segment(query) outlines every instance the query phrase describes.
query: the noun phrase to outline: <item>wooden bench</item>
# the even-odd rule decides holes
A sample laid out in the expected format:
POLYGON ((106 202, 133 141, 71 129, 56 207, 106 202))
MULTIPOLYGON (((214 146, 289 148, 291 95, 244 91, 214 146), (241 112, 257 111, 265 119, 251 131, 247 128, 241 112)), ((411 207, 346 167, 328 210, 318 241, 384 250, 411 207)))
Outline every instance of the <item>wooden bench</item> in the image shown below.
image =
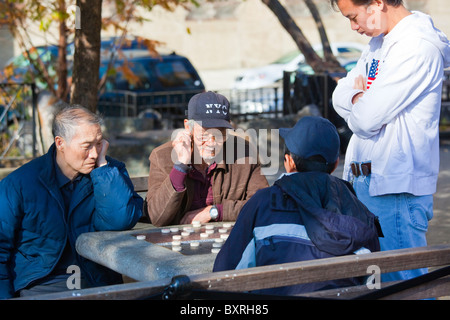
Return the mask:
MULTIPOLYGON (((450 265, 450 245, 439 245, 427 247, 397 250, 360 255, 355 255, 270 266, 189 276, 190 287, 197 290, 216 291, 243 292, 274 287, 330 280, 348 277, 368 276, 368 267, 377 265, 384 273, 396 271, 428 267, 432 268, 450 265)), ((75 296, 71 292, 58 294, 46 295, 49 299, 139 299, 163 292, 171 284, 172 278, 148 282, 137 282, 120 285, 90 289, 78 290, 75 296)), ((427 283, 423 285, 388 296, 387 299, 421 299, 431 297, 450 296, 450 277, 447 276, 427 283)), ((315 298, 332 298, 349 299, 376 291, 363 286, 330 290, 308 293, 301 296, 315 298)), ((131 177, 136 193, 148 192, 148 176, 131 177)), ((382 289, 395 284, 382 283, 382 289)))
POLYGON ((131 180, 133 184, 135 192, 140 193, 147 192, 148 190, 148 176, 142 176, 140 177, 131 177, 131 180))
MULTIPOLYGON (((186 282, 185 288, 199 292, 203 292, 206 299, 213 296, 215 292, 244 292, 261 289, 330 280, 351 277, 370 276, 370 267, 377 266, 383 273, 427 267, 434 268, 450 265, 450 244, 372 253, 360 255, 353 255, 252 268, 195 275, 181 278, 186 282)), ((447 275, 398 292, 391 293, 387 296, 376 297, 377 292, 407 283, 403 281, 399 284, 383 283, 381 289, 371 289, 366 285, 354 287, 314 292, 301 295, 309 298, 346 299, 361 297, 369 299, 375 298, 390 299, 422 299, 434 297, 450 296, 450 276, 447 275), (363 295, 368 293, 376 294, 372 297, 363 295)), ((146 282, 139 282, 45 295, 29 298, 32 299, 143 299, 157 296, 160 300, 162 295, 173 283, 173 278, 146 282)), ((448 272, 449 267, 438 270, 448 272)), ((433 272, 427 275, 433 276, 433 272)), ((233 299, 232 293, 229 299, 233 299)))

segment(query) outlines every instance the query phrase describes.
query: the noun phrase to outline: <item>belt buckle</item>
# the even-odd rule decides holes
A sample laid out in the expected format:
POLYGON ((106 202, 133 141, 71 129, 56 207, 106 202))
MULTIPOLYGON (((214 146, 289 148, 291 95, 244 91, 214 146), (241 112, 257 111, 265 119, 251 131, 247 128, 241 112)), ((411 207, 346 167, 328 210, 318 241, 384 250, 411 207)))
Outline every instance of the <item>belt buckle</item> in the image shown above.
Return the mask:
POLYGON ((358 162, 351 162, 351 169, 353 174, 356 178, 360 176, 361 174, 361 172, 360 167, 358 162))
POLYGON ((362 175, 365 176, 369 176, 371 173, 371 161, 368 161, 364 162, 351 162, 351 169, 353 174, 356 178, 362 175))
POLYGON ((367 176, 369 176, 371 173, 371 162, 365 162, 360 164, 362 175, 367 176))

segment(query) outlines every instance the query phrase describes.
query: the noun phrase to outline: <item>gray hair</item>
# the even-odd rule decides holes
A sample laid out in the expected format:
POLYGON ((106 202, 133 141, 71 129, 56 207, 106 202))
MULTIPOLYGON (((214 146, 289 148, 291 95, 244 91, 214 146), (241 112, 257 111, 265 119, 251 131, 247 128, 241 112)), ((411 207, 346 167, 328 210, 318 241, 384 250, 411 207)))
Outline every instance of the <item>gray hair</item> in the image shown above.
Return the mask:
POLYGON ((54 137, 59 136, 65 140, 70 142, 74 135, 78 126, 83 123, 95 125, 102 125, 103 121, 101 117, 84 107, 80 105, 74 104, 76 105, 70 105, 60 110, 55 116, 53 122, 52 128, 52 132, 54 137))

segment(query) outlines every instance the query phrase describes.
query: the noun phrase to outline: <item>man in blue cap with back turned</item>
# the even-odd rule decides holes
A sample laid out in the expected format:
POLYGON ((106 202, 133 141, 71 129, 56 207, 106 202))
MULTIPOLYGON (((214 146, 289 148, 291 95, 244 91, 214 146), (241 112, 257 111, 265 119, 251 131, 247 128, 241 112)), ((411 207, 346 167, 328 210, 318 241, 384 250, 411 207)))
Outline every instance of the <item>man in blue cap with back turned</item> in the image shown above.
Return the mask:
MULTIPOLYGON (((234 227, 216 259, 214 266, 214 271, 239 269, 352 254, 358 254, 379 251, 379 242, 378 237, 382 235, 377 218, 358 200, 352 187, 349 183, 331 175, 339 162, 339 137, 336 129, 332 123, 322 117, 303 117, 291 129, 281 128, 279 133, 286 143, 284 165, 287 173, 275 182, 273 186, 258 191, 245 205, 239 215, 234 227)), ((289 295, 331 288, 362 284, 360 277, 261 290, 257 293, 284 295, 289 295)))

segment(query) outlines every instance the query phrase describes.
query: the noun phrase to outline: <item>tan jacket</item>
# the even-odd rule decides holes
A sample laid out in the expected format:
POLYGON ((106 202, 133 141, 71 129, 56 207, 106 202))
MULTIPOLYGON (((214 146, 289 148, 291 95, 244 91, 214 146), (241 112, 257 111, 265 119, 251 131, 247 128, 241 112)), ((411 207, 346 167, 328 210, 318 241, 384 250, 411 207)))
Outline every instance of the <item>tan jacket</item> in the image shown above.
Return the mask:
MULTIPOLYGON (((223 204, 223 221, 234 221, 248 199, 260 189, 268 187, 267 178, 262 174, 259 162, 252 157, 256 153, 249 153, 249 145, 245 140, 235 137, 234 143, 235 151, 231 160, 219 162, 212 176, 213 204, 223 204), (244 147, 246 157, 237 157, 242 154, 242 147, 244 147)), ((152 150, 150 157, 150 170, 148 184, 148 192, 145 200, 144 209, 149 216, 152 224, 156 226, 172 225, 179 224, 182 217, 190 209, 193 197, 193 181, 188 176, 185 183, 186 189, 181 192, 177 192, 172 185, 169 175, 173 167, 173 163, 171 159, 172 147, 172 142, 170 141, 152 150)), ((222 154, 231 155, 226 153, 227 145, 231 146, 231 142, 227 140, 224 144, 222 154)))

